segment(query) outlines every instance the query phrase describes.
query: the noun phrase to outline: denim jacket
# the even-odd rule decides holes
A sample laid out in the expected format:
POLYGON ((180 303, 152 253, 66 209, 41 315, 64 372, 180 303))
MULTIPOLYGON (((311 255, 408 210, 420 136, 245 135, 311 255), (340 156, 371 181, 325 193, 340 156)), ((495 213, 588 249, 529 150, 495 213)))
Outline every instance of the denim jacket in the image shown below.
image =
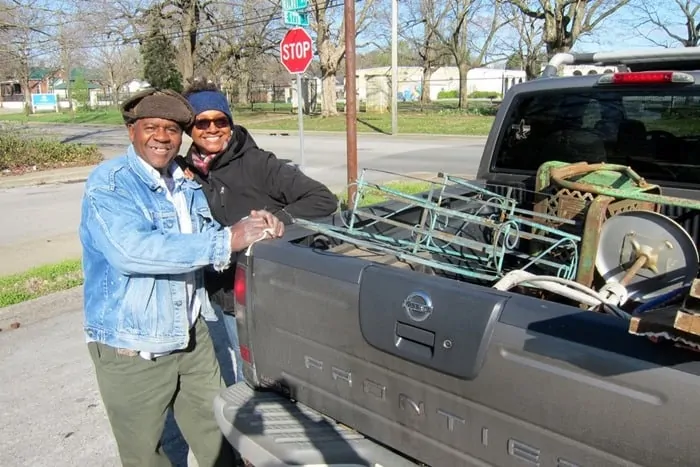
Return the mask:
POLYGON ((166 192, 146 169, 131 145, 126 155, 100 164, 88 177, 82 202, 82 211, 79 232, 83 250, 84 292, 84 329, 88 341, 97 341, 113 347, 158 353, 186 348, 189 341, 189 325, 185 300, 186 292, 185 275, 195 271, 196 293, 202 306, 200 315, 213 322, 216 317, 203 285, 203 268, 210 267, 220 271, 228 267, 231 255, 230 232, 213 219, 200 185, 190 180, 180 180, 176 188, 184 191, 193 226, 191 234, 180 234, 174 205, 166 197, 166 192))

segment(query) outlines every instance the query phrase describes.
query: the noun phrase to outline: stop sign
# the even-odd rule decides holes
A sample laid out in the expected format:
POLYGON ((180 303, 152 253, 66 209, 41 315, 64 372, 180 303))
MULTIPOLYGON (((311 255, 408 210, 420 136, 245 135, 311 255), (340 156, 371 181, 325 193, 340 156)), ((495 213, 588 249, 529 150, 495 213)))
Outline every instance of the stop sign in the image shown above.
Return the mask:
POLYGON ((284 67, 291 73, 304 73, 308 67, 313 57, 313 43, 311 38, 307 31, 303 28, 292 28, 287 33, 280 43, 280 47, 281 61, 284 67))

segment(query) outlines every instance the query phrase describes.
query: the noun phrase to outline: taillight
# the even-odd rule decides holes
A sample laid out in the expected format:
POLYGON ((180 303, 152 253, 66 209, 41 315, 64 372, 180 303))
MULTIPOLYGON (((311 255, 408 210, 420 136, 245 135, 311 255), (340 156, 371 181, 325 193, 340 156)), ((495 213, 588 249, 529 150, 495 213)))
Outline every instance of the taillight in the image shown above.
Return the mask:
MULTIPOLYGON (((241 265, 237 265, 235 271, 233 292, 234 296, 236 316, 241 317, 245 314, 247 304, 246 300, 247 296, 247 268, 241 265)), ((240 339, 240 352, 242 360, 248 364, 252 364, 250 348, 243 342, 248 340, 246 339, 240 339)))
POLYGON ((693 76, 687 73, 668 71, 651 71, 647 72, 624 72, 603 74, 598 80, 598 84, 606 84, 623 85, 628 84, 632 85, 655 84, 669 84, 673 83, 686 84, 694 84, 695 81, 693 76))
POLYGON ((234 280, 234 297, 236 304, 242 306, 246 307, 246 293, 247 285, 246 268, 240 265, 239 264, 236 268, 234 280))
POLYGON ((244 345, 240 345, 240 354, 243 361, 250 364, 252 363, 251 355, 249 347, 244 345))

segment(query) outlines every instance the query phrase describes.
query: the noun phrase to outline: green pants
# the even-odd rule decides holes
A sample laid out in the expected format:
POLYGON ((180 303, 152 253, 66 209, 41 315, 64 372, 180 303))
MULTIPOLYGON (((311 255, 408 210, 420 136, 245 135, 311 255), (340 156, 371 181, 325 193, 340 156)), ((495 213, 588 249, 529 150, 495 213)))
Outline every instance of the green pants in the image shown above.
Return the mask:
POLYGON ((158 467, 171 465, 161 448, 160 443, 168 408, 172 407, 176 421, 200 467, 234 465, 233 451, 221 433, 215 420, 213 410, 213 399, 223 387, 219 366, 206 323, 200 317, 193 329, 188 349, 147 361, 132 352, 119 350, 93 341, 87 345, 95 367, 98 385, 117 444, 121 460, 125 467, 158 467))

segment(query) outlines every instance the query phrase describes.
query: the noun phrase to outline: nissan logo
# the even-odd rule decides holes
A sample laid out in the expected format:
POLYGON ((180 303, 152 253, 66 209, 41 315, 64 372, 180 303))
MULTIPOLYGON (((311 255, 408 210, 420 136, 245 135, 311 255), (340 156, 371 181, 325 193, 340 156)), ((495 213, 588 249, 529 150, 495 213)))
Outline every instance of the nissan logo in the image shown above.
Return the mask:
POLYGON ((432 300, 429 295, 423 292, 413 292, 403 301, 403 307, 406 311, 408 315, 413 321, 420 322, 424 321, 432 314, 433 310, 432 300))

